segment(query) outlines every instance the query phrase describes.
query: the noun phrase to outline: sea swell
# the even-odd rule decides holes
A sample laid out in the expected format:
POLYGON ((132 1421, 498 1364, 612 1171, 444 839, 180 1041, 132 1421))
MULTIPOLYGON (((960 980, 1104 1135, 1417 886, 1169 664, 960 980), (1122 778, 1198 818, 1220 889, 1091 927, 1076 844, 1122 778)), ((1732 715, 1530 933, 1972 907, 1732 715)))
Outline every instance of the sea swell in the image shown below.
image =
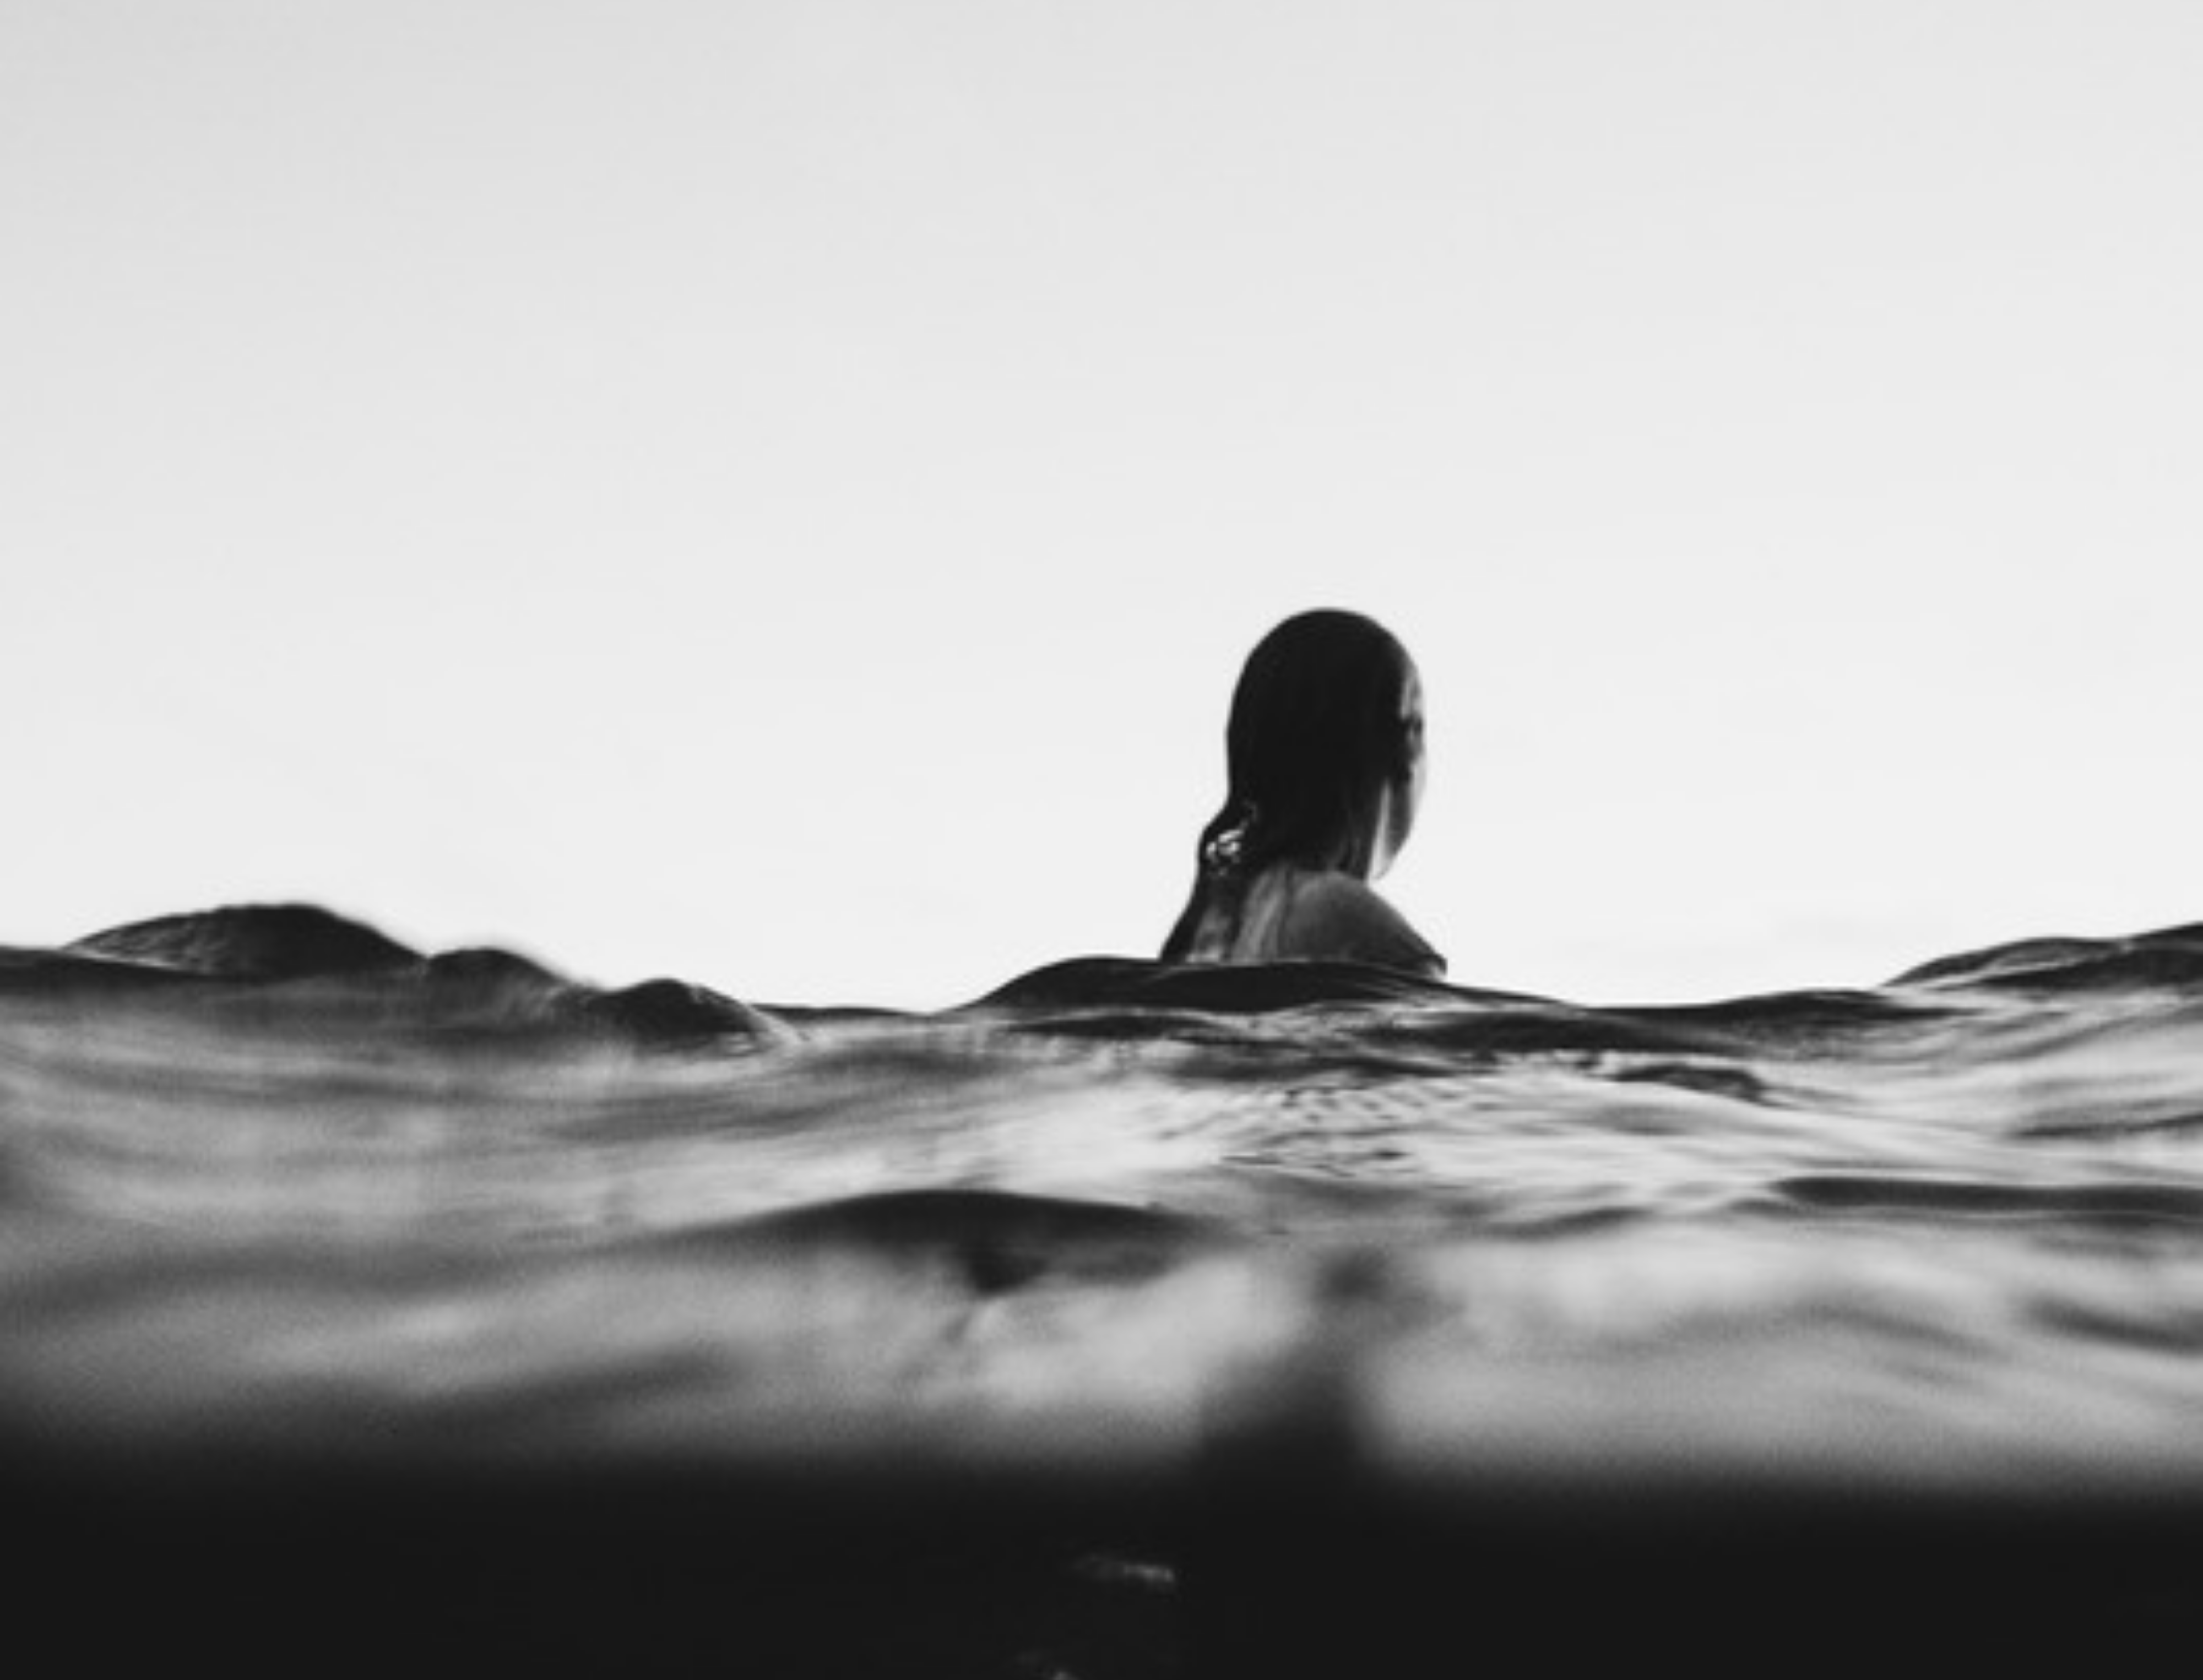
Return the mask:
MULTIPOLYGON (((542 1514, 546 1498, 625 1514, 648 1574, 534 1666, 632 1656, 635 1618, 681 1614, 678 1662, 720 1646, 720 1600, 664 1595, 700 1534, 794 1606, 865 1580, 892 1660, 841 1610, 744 1624, 788 1673, 1014 1673, 1029 1644, 1066 1673, 1303 1672, 1326 1638, 1403 1651, 1388 1630, 1447 1625, 1464 1546, 1549 1638, 1590 1544, 1620 1546, 1597 1591, 1694 1591, 1676 1563, 1733 1532, 1720 1567, 1754 1604, 1810 1613, 1785 1587, 1827 1567, 1906 1592, 1902 1559, 1961 1535, 1989 1593, 2032 1567, 2045 1602, 2118 1560, 2117 1591, 2155 1567, 2148 1513, 2203 1508, 2203 929, 2017 943, 1925 964, 1885 983, 1654 1007, 1595 1007, 1338 964, 1188 968, 1112 955, 1054 962, 941 1011, 756 1002, 674 978, 605 989, 505 950, 422 952, 319 907, 287 905, 176 916, 0 956, 0 1434, 60 1478, 12 1488, 52 1525, 93 1511, 104 1568, 120 1529, 155 1537, 116 1584, 154 1595, 190 1553, 171 1510, 231 1512, 194 1592, 245 1565, 310 1604, 334 1590, 260 1541, 355 1563, 440 1543, 429 1512, 486 1512, 459 1579, 505 1561, 580 1595, 624 1578, 594 1529, 542 1514), (1254 1622, 1189 1633, 1177 1571, 1192 1548, 1226 1609, 1254 1622), (2017 1560, 1952 1514, 1976 1511, 2046 1548, 2017 1560), (933 1572, 941 1534, 977 1547, 968 1578, 933 1572), (769 1543, 729 1540, 733 1511, 770 1512, 769 1543), (1168 1628, 1114 1668, 1129 1629, 1168 1628)), ((415 1571, 407 1590, 458 1613, 447 1575, 415 1571)), ((458 1642, 487 1667, 512 1633, 503 1622, 458 1642)), ((1972 1632, 1972 1598, 1913 1605, 1972 1632)))

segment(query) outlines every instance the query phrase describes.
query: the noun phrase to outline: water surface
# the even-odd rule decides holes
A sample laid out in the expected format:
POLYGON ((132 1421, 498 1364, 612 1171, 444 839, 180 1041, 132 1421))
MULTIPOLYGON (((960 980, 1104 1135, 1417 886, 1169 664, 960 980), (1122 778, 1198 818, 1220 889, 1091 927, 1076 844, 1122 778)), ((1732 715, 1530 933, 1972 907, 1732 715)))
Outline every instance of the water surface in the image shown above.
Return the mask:
POLYGON ((2106 940, 2034 940, 1929 964, 1880 986, 1631 1010, 1446 986, 1343 965, 1177 970, 1126 958, 1066 961, 938 1013, 759 1003, 675 981, 605 992, 502 952, 420 954, 321 911, 290 907, 180 917, 0 958, 0 1403, 15 1440, 93 1453, 143 1445, 514 1465, 719 1465, 876 1476, 918 1466, 1172 1487, 1279 1441, 1283 1460, 1443 1506, 1505 1488, 2195 1495, 2203 1477, 2203 926, 2106 940))

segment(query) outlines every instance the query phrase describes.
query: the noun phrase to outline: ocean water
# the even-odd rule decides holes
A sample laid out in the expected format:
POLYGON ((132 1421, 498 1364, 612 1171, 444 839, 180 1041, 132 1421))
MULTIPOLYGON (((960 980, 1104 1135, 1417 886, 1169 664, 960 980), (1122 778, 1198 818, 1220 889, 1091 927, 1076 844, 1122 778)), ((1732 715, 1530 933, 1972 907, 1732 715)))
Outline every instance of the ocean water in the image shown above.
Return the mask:
MULTIPOLYGON (((1601 1568, 1645 1571, 1722 1518, 1740 1583, 1763 1545, 1825 1570, 1829 1512, 1867 1512, 1872 1551, 1954 1512, 2037 1536, 2028 1579, 2126 1618, 2183 1590, 2203 1496, 2203 925, 2112 940, 2033 940, 1928 964, 1881 985, 1632 1010, 1450 987, 1341 964, 1183 970, 1117 957, 1067 960, 933 1014, 741 1000, 680 981, 603 992, 504 952, 422 954, 310 907, 188 915, 0 958, 0 1425, 44 1516, 91 1511, 46 1586, 216 1580, 191 1558, 261 1524, 221 1490, 349 1472, 392 1489, 378 1519, 511 1508, 514 1487, 673 1488, 686 1529, 768 1511, 782 1540, 724 1539, 728 1557, 799 1556, 806 1581, 836 1573, 806 1512, 847 1542, 898 1518, 983 1560, 910 1585, 930 1539, 905 1537, 895 1592, 864 1599, 862 1640, 829 1601, 777 1628, 760 1671, 1102 1675, 1285 1671, 1296 1650, 1384 1648, 1380 1625, 1454 1626, 1448 1547, 1479 1520, 1482 1553, 1543 1535, 1578 1590, 1601 1568), (2080 1593, 2082 1559, 2179 1565, 2129 1605, 2080 1593), (1190 1552, 1254 1560, 1210 1566, 1232 1609, 1204 1621, 1190 1552), (150 1465, 215 1517, 154 1518, 150 1465), (1590 1543, 1651 1511, 1639 1553, 1600 1565, 1590 1543), (1361 1553, 1349 1517, 1408 1512, 1361 1553), (1025 1529, 987 1517, 1013 1488, 1025 1529)), ((466 1624, 478 1673, 528 1627, 561 1627, 523 1581, 466 1624)), ((668 1504, 614 1494, 584 1546, 647 1548, 668 1504)), ((762 1625, 738 1579, 691 1592, 681 1617, 762 1625)), ((293 1531, 357 1587, 367 1553, 309 1511, 293 1531)), ((273 1614, 264 1602, 196 1628, 214 1649, 273 1614)), ((630 1638, 657 1611, 606 1601, 630 1638)), ((56 1621, 98 1648, 97 1615, 56 1621)))

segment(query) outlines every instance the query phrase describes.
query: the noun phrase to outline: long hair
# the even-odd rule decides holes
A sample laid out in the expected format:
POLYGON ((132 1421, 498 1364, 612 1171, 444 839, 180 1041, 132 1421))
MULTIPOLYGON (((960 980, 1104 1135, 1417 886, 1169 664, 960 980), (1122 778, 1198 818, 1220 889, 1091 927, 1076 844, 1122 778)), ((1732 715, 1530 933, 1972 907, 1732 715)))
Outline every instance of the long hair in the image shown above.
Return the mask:
POLYGON ((1226 732, 1228 789, 1224 805, 1201 833, 1194 888, 1162 951, 1163 961, 1184 960, 1203 920, 1214 910, 1236 923, 1247 884, 1265 868, 1282 863, 1366 875, 1371 865, 1385 793, 1406 773, 1415 752, 1402 705, 1415 667, 1402 645, 1384 628, 1360 614, 1325 608, 1290 616, 1271 630, 1249 655, 1234 691, 1226 732))

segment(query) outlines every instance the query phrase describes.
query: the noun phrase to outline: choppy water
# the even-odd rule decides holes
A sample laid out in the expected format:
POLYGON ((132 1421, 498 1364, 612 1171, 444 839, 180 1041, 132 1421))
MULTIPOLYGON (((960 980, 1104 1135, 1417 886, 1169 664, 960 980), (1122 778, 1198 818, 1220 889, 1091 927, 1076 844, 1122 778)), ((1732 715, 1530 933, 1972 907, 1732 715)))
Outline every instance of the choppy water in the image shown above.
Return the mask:
POLYGON ((670 983, 606 994, 493 952, 423 958, 311 911, 254 911, 186 919, 0 960, 0 1398, 13 1424, 72 1441, 384 1442, 524 1461, 695 1457, 735 1463, 1057 1466, 1168 1479, 1279 1426, 1332 1443, 1375 1483, 1468 1497, 1495 1477, 1574 1485, 1618 1477, 1912 1488, 2189 1488, 2203 1477, 2203 925, 2106 941, 2036 941, 1930 964, 1881 987, 1629 1011, 1448 987, 1344 967, 1172 970, 1125 958, 1068 962, 938 1014, 759 1005, 670 983))

